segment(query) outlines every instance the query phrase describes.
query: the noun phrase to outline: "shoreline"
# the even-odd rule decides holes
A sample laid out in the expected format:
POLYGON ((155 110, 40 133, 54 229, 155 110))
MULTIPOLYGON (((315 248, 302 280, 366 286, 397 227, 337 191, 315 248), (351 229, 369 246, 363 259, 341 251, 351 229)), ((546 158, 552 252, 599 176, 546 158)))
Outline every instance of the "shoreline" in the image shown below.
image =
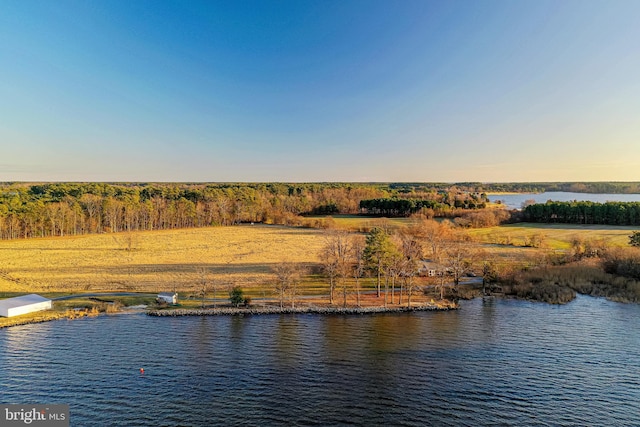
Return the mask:
POLYGON ((408 307, 404 306, 400 307, 320 307, 316 306, 298 307, 263 307, 237 308, 231 307, 192 309, 135 310, 110 313, 86 313, 52 312, 28 318, 18 318, 0 325, 0 329, 18 326, 42 323, 59 320, 71 320, 95 317, 104 315, 133 314, 143 313, 152 317, 213 316, 233 316, 256 315, 291 314, 338 315, 358 315, 392 313, 403 313, 419 311, 449 311, 459 309, 458 305, 439 306, 435 304, 424 305, 408 307))
POLYGON ((186 309, 148 310, 146 314, 153 317, 172 317, 195 316, 232 316, 255 315, 294 314, 339 315, 358 315, 388 313, 402 313, 420 311, 444 311, 457 310, 459 305, 443 306, 432 304, 408 307, 404 306, 400 307, 320 307, 316 306, 298 307, 264 307, 238 308, 226 307, 220 308, 186 309))
POLYGON ((19 316, 1 319, 8 319, 0 324, 0 329, 24 325, 43 323, 58 320, 73 320, 83 318, 90 318, 107 313, 100 313, 90 312, 87 310, 78 312, 67 310, 66 312, 52 311, 37 312, 36 316, 34 313, 24 315, 29 317, 20 318, 19 316))

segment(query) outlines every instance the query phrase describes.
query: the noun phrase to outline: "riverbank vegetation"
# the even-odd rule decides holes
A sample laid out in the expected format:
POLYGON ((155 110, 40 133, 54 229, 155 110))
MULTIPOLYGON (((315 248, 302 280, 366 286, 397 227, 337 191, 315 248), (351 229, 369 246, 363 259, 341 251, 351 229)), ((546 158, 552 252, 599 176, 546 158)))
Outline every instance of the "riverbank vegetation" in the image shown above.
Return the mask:
POLYGON ((624 256, 609 254, 604 257, 571 262, 561 265, 545 265, 523 272, 511 272, 500 277, 496 282, 499 293, 509 296, 553 303, 565 303, 571 301, 577 293, 598 297, 605 297, 614 301, 639 303, 640 299, 640 277, 637 273, 640 269, 640 253, 629 254, 625 252, 624 256))

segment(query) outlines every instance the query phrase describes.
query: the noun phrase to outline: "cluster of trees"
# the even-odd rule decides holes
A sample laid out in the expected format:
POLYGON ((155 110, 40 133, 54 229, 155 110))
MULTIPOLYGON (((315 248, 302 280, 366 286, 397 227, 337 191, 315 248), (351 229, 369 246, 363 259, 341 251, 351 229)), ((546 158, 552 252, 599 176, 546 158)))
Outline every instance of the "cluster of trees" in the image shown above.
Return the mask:
POLYGON ((450 208, 449 206, 434 200, 421 200, 409 199, 387 198, 361 200, 359 205, 361 214, 370 215, 392 217, 407 217, 413 214, 420 213, 424 213, 426 209, 443 211, 450 208))
POLYGON ((359 204, 361 214, 393 217, 406 217, 418 213, 425 213, 426 210, 432 211, 438 216, 442 216, 454 209, 481 209, 485 208, 488 201, 486 194, 472 193, 455 193, 448 192, 435 194, 432 199, 396 198, 382 198, 365 200, 361 200, 359 204))
POLYGON ((475 210, 471 211, 465 210, 455 212, 455 215, 453 220, 454 224, 462 228, 479 228, 496 226, 513 220, 513 216, 512 213, 504 209, 483 209, 481 210, 475 210))
POLYGON ((84 184, 66 184, 12 185, 0 186, 0 238, 7 239, 142 230, 151 230, 237 224, 241 222, 256 222, 297 225, 301 222, 299 216, 327 206, 330 212, 357 213, 359 199, 389 194, 378 187, 325 184, 292 185, 276 184, 104 184, 91 183, 84 184))
POLYGON ((549 201, 543 204, 532 204, 525 207, 522 213, 524 220, 532 222, 559 223, 588 224, 627 225, 640 225, 640 202, 612 202, 600 203, 585 201, 561 202, 549 201))
POLYGON ((342 304, 346 306, 348 293, 355 293, 357 304, 360 305, 360 279, 366 275, 375 278, 377 297, 381 296, 384 283, 384 304, 403 304, 405 295, 407 305, 411 306, 411 298, 419 290, 416 278, 420 272, 425 258, 430 259, 434 265, 438 265, 439 275, 433 278, 434 284, 440 288, 440 296, 444 298, 444 289, 451 282, 457 286, 461 277, 481 259, 481 255, 449 221, 438 222, 426 219, 416 223, 410 227, 391 232, 388 228, 374 227, 365 237, 340 231, 332 230, 327 231, 326 240, 321 257, 323 271, 329 282, 330 303, 334 303, 336 290, 342 297, 342 304))

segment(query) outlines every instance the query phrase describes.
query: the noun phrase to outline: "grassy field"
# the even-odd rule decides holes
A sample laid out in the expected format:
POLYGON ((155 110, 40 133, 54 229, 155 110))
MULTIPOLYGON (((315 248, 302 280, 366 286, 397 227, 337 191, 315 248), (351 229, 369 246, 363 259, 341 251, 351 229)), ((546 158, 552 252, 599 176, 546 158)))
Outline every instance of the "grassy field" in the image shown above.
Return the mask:
POLYGON ((469 234, 481 243, 511 246, 526 246, 534 236, 542 236, 542 247, 557 250, 565 250, 571 248, 571 242, 575 237, 585 240, 602 240, 611 246, 628 246, 629 234, 638 227, 591 225, 550 224, 520 223, 487 228, 469 230, 469 234))
POLYGON ((379 218, 354 215, 340 215, 328 216, 309 216, 306 218, 321 220, 331 225, 335 228, 354 231, 365 231, 377 226, 382 226, 384 225, 393 230, 410 224, 414 220, 410 218, 379 218))
POLYGON ((230 284, 251 288, 272 280, 271 266, 282 261, 310 264, 318 263, 318 253, 323 244, 322 231, 316 230, 254 225, 250 226, 226 227, 134 233, 107 234, 71 237, 5 241, 0 242, 0 293, 38 292, 42 293, 63 292, 67 293, 113 291, 142 291, 147 292, 170 291, 175 288, 184 293, 194 292, 199 288, 203 278, 225 292, 230 284))
MULTIPOLYGON (((184 297, 198 294, 203 280, 216 289, 217 297, 224 297, 231 286, 240 285, 250 297, 271 297, 274 281, 271 269, 274 264, 285 261, 300 263, 317 267, 320 251, 324 243, 322 230, 257 225, 245 226, 94 235, 74 237, 0 241, 0 298, 34 291, 49 296, 71 293, 121 291, 152 292, 178 290, 184 297)), ((536 258, 541 250, 537 248, 525 247, 533 235, 542 236, 542 250, 565 250, 570 248, 572 240, 577 236, 583 239, 601 239, 614 246, 626 246, 633 227, 583 226, 535 224, 523 224, 468 230, 476 245, 483 246, 488 253, 498 257, 505 263, 519 264, 536 258)), ((300 292, 307 295, 327 294, 327 280, 317 274, 306 276, 300 292)), ((357 228, 363 225, 374 225, 381 220, 354 216, 339 216, 334 219, 338 227, 357 228)), ((388 220, 392 228, 409 224, 407 219, 388 220)), ((367 280, 363 286, 370 286, 367 280)))

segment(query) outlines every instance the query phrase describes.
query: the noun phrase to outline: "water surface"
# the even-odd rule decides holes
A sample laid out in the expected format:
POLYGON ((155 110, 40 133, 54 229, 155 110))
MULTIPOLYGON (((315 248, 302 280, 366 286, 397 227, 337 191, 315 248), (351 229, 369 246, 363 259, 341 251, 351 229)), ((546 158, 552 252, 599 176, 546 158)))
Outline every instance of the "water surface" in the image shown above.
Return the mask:
POLYGON ((0 401, 4 403, 68 403, 73 426, 347 425, 538 426, 639 426, 640 418, 640 307, 581 296, 565 306, 491 299, 463 302, 461 311, 357 316, 286 315, 243 317, 161 318, 132 314, 22 326, 0 330, 0 401))
POLYGON ((555 201, 589 201, 603 203, 610 201, 625 202, 640 202, 640 194, 614 194, 592 193, 558 192, 545 192, 541 193, 528 193, 506 194, 489 194, 488 197, 491 202, 495 202, 499 199, 506 206, 511 209, 521 209, 525 201, 533 200, 537 203, 544 203, 550 200, 555 201))

